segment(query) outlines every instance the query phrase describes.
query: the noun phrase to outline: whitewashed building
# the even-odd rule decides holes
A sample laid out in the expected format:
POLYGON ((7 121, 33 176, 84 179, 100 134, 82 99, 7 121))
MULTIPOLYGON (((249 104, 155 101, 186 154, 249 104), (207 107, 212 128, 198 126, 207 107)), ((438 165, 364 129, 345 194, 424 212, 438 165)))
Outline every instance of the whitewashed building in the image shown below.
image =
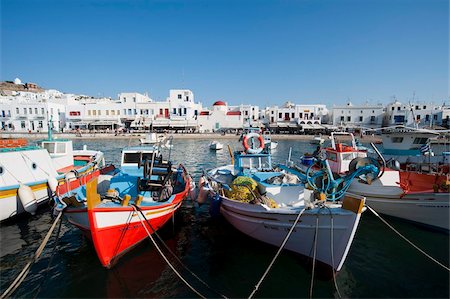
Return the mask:
POLYGON ((244 125, 244 118, 241 111, 239 106, 228 106, 226 102, 222 101, 216 101, 212 106, 211 110, 204 110, 199 113, 198 118, 198 126, 199 132, 203 132, 210 133, 215 132, 220 130, 235 129, 242 129, 244 125))
POLYGON ((419 102, 405 104, 398 101, 395 101, 388 104, 386 108, 386 112, 384 122, 385 126, 399 125, 412 126, 416 125, 420 127, 439 125, 439 126, 443 125, 443 117, 446 117, 444 110, 445 110, 445 106, 441 105, 436 105, 432 103, 419 102))
POLYGON ((343 129, 351 129, 363 127, 370 128, 378 128, 382 126, 384 115, 384 108, 382 104, 375 105, 367 103, 363 105, 353 105, 350 101, 344 106, 336 106, 332 108, 332 115, 333 125, 339 127, 343 129))

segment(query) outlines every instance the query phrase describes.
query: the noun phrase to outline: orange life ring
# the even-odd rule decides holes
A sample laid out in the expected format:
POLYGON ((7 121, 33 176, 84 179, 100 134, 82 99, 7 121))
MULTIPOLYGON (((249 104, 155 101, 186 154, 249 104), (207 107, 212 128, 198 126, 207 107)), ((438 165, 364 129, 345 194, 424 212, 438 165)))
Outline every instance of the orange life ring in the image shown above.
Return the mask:
POLYGON ((260 134, 255 133, 251 133, 246 135, 245 135, 243 139, 243 145, 246 152, 252 154, 257 154, 261 152, 264 148, 265 144, 264 143, 264 139, 262 135, 260 134), (248 141, 252 138, 254 138, 257 137, 259 141, 260 144, 258 148, 255 149, 250 146, 248 141))

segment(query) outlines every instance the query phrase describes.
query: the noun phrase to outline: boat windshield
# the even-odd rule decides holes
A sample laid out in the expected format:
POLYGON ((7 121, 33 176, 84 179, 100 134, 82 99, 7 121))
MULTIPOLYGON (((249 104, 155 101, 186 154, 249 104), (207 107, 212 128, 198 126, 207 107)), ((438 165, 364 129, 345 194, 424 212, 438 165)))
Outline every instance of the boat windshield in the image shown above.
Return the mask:
MULTIPOLYGON (((139 161, 141 153, 136 153, 125 153, 124 156, 123 163, 139 163, 139 161)), ((151 160, 152 158, 152 153, 142 153, 142 161, 145 161, 146 159, 151 160)))
POLYGON ((254 157, 248 156, 250 157, 241 157, 241 164, 240 166, 244 169, 250 169, 265 170, 269 170, 272 168, 271 165, 270 160, 268 156, 262 156, 254 157))

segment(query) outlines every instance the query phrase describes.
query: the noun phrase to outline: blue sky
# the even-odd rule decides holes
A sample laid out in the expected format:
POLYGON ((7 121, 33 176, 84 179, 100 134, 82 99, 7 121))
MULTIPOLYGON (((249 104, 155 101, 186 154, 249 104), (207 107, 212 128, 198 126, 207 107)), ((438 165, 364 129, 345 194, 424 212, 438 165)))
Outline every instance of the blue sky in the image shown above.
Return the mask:
POLYGON ((388 102, 393 95, 404 101, 411 100, 414 91, 417 99, 441 102, 449 98, 449 0, 367 0, 223 1, 219 0, 163 1, 100 1, 68 0, 46 1, 1 0, 1 80, 12 80, 16 77, 65 92, 116 97, 119 92, 148 92, 153 99, 164 100, 170 88, 188 88, 194 91, 196 99, 207 105, 220 98, 232 104, 249 103, 262 106, 280 104, 288 100, 298 103, 344 104, 349 98, 353 103, 373 102, 388 102))

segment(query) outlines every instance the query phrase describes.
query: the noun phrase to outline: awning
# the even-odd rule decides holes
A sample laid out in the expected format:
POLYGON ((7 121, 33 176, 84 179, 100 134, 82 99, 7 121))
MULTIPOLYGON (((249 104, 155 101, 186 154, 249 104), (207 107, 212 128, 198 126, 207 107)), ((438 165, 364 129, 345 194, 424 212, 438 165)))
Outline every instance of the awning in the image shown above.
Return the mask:
POLYGON ((90 125, 95 126, 107 126, 118 125, 118 122, 116 121, 95 121, 97 122, 90 123, 90 125))

